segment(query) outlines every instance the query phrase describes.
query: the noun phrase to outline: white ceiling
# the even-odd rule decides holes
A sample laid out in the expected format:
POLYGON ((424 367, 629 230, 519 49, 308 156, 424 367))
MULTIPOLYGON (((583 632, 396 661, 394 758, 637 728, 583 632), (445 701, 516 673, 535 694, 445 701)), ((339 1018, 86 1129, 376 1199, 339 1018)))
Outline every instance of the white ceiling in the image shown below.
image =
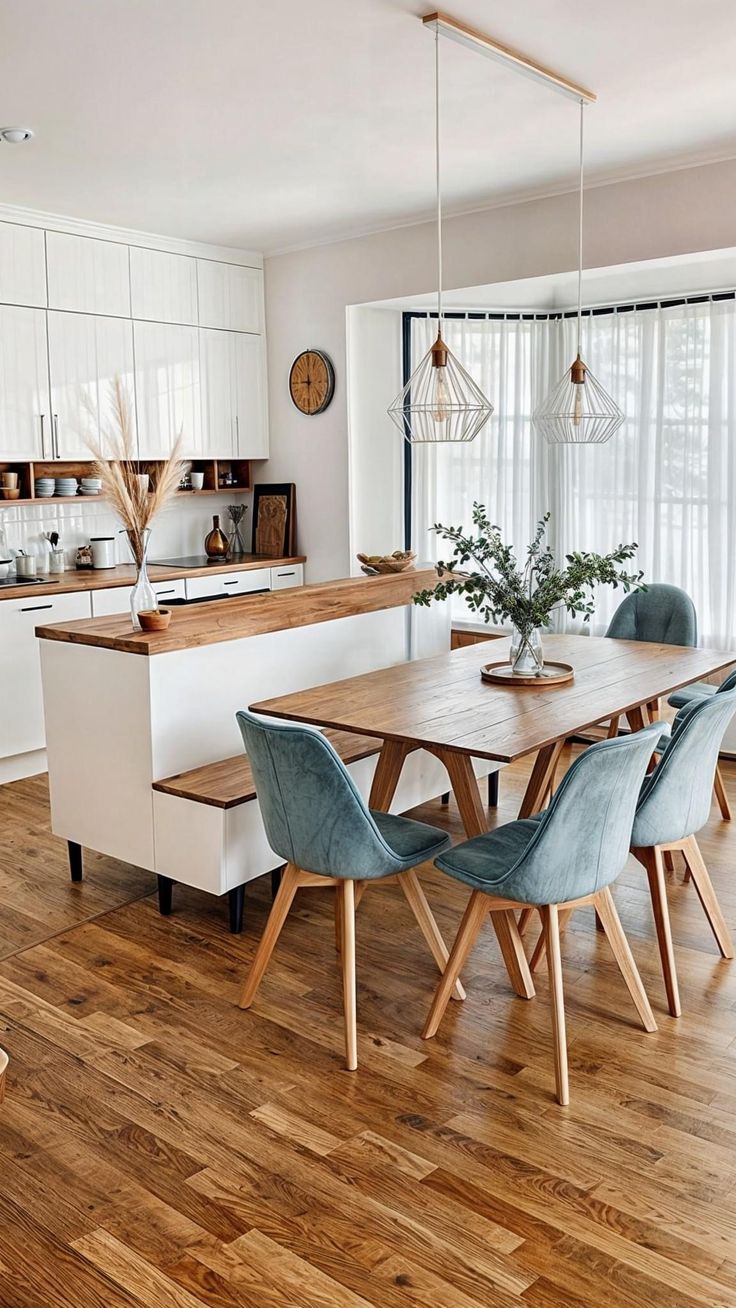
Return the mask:
MULTIPOLYGON (((271 251, 415 221, 431 212, 433 189, 433 40, 417 18, 433 6, 413 0, 189 0, 5 0, 0 0, 0 124, 31 125, 37 138, 25 147, 0 146, 0 199, 9 203, 166 234, 271 251)), ((486 30, 597 91, 601 103, 587 111, 589 176, 592 181, 650 172, 691 162, 736 156, 733 67, 736 56, 736 7, 728 0, 445 0, 454 16, 486 30)), ((442 43, 446 201, 451 212, 570 187, 576 164, 576 106, 450 42, 442 43)))

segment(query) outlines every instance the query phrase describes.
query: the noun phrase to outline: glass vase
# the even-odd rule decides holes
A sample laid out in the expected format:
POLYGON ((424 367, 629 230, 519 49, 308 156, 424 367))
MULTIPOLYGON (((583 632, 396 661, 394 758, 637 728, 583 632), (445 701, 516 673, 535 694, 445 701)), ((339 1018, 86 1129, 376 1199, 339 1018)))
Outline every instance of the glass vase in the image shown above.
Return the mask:
MULTIPOLYGON (((142 545, 142 556, 137 566, 137 574, 131 595, 130 604, 133 629, 140 630, 141 626, 138 616, 139 612, 154 610, 158 607, 157 597, 147 574, 147 556, 150 537, 150 529, 143 532, 142 545)), ((136 539, 133 533, 127 532, 134 559, 136 558, 136 539)))
POLYGON ((512 633, 509 658, 514 675, 529 677, 542 675, 544 667, 543 649, 540 628, 534 628, 521 630, 514 627, 512 633))

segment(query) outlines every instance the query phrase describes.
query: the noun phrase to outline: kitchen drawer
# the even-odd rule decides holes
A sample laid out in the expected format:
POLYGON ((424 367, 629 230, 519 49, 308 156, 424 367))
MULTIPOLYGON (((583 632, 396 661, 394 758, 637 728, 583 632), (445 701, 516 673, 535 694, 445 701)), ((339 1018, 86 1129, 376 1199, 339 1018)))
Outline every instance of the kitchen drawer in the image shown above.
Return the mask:
MULTIPOLYGON (((118 586, 91 591, 92 603, 92 616, 97 617, 128 613, 133 586, 118 586)), ((164 606, 168 601, 185 599, 185 587, 183 579, 169 581, 159 581, 151 584, 160 604, 164 606)))
POLYGON ((217 573, 185 579, 186 598, 190 601, 218 596, 244 594, 256 591, 271 590, 270 568, 217 573))
MULTIPOLYGON (((91 617, 90 592, 70 592, 54 596, 29 594, 17 599, 0 600, 0 685, 3 689, 3 708, 0 729, 0 756, 7 757, 44 748, 45 740, 39 647, 35 632, 37 626, 91 617)), ((80 725, 72 721, 69 730, 76 730, 80 725)))
POLYGON ((292 564, 275 567, 270 569, 271 587, 273 591, 304 585, 303 572, 303 564, 292 564))

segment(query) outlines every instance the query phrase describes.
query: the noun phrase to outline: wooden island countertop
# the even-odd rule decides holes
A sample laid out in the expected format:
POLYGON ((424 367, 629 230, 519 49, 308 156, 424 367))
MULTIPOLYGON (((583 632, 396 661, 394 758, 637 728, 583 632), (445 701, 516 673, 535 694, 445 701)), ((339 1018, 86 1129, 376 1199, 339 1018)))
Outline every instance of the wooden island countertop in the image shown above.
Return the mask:
POLYGON ((40 639, 99 647, 121 652, 150 656, 214 644, 410 604, 413 594, 434 584, 438 579, 433 567, 390 575, 354 577, 273 592, 255 594, 171 607, 172 617, 168 630, 160 632, 133 631, 129 616, 102 617, 36 627, 36 634, 40 639))

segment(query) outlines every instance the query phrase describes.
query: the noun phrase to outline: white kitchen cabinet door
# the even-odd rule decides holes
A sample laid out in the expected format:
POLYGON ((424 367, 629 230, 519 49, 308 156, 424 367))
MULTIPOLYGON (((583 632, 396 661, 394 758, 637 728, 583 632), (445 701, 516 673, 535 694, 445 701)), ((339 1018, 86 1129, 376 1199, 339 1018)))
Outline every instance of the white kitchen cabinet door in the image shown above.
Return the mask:
POLYGON ((135 321, 134 336, 139 453, 141 458, 162 459, 168 456, 180 431, 182 435, 182 457, 200 457, 204 454, 202 434, 199 346, 198 331, 193 327, 135 321))
POLYGON ((90 459, 92 455, 85 440, 91 434, 98 440, 102 439, 105 427, 112 421, 112 383, 118 374, 131 400, 134 441, 135 427, 132 324, 126 320, 83 314, 48 312, 48 333, 53 448, 52 457, 63 459, 90 459))
MULTIPOLYGON (((91 591, 92 616, 95 617, 129 613, 133 586, 115 586, 91 591)), ((165 607, 167 602, 185 599, 185 584, 183 578, 169 582, 163 581, 153 582, 152 587, 161 605, 165 607)))
POLYGON ((202 398, 202 445, 208 457, 231 458, 238 456, 236 436, 237 416, 237 387, 235 369, 235 352, 232 339, 233 333, 220 330, 201 329, 199 333, 202 398))
POLYGON ((260 269, 208 260, 197 260, 199 311, 199 323, 201 327, 218 328, 234 331, 259 333, 263 331, 263 273, 260 269))
POLYGON ((48 303, 50 308, 102 315, 130 317, 130 286, 128 246, 119 243, 47 230, 46 240, 48 275, 48 303))
POLYGON ((245 459, 267 459, 269 452, 268 402, 267 391, 266 346, 264 337, 239 333, 228 333, 231 339, 234 358, 235 390, 235 400, 236 456, 245 459))
POLYGON ((0 460, 16 460, 51 458, 51 433, 45 312, 39 309, 2 305, 0 309, 0 460))
MULTIPOLYGON (((8 757, 44 748, 45 738, 39 650, 39 642, 34 633, 37 626, 91 616, 90 595, 86 592, 74 592, 51 596, 33 596, 34 586, 28 586, 29 594, 19 599, 0 600, 0 684, 8 691, 3 696, 2 725, 0 729, 0 757, 8 757)), ((80 724, 70 721, 69 730, 73 732, 81 729, 80 724)))
POLYGON ((30 227, 0 221, 0 302, 30 306, 45 307, 47 302, 46 289, 46 270, 44 232, 41 228, 30 227))
POLYGON ((138 247, 130 247, 131 302, 133 318, 162 322, 196 325, 198 321, 197 298, 197 267, 196 258, 138 247))

